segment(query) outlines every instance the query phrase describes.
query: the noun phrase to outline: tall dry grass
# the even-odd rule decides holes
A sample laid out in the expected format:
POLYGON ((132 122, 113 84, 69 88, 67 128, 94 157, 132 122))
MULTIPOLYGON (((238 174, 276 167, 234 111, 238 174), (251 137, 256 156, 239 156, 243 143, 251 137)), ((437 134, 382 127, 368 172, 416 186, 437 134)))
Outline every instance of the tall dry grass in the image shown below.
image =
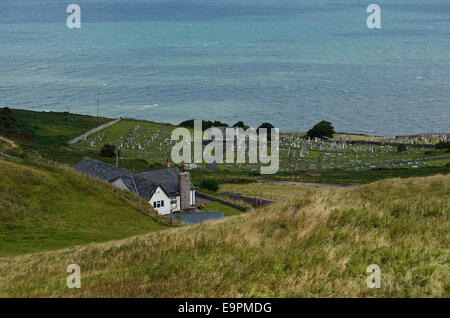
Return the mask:
POLYGON ((83 247, 16 257, 0 258, 0 296, 11 297, 23 296, 28 297, 446 297, 450 296, 449 237, 449 210, 450 176, 437 176, 423 178, 387 180, 356 188, 334 189, 257 185, 243 185, 239 192, 267 197, 271 190, 281 196, 284 191, 290 193, 285 200, 247 214, 194 226, 183 227, 102 244, 91 244, 83 247), (82 288, 75 290, 66 288, 66 267, 71 263, 79 264, 82 272, 82 288), (382 271, 381 289, 368 289, 366 268, 371 264, 378 264, 382 271))
POLYGON ((111 185, 75 172, 71 169, 45 163, 41 161, 31 162, 19 162, 0 159, 0 256, 4 256, 51 250, 94 242, 102 242, 160 230, 168 228, 155 216, 149 217, 148 213, 153 210, 143 199, 140 205, 139 198, 131 192, 125 192, 111 185))

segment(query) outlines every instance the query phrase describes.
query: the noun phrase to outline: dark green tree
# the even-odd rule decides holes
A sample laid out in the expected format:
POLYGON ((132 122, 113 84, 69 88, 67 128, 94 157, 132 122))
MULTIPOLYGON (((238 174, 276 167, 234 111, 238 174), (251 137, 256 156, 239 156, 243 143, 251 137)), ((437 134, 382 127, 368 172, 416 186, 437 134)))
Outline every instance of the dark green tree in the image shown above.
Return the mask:
POLYGON ((334 127, 333 126, 331 122, 326 121, 322 121, 317 124, 311 129, 307 132, 308 137, 313 138, 318 138, 325 139, 332 138, 335 133, 334 127))
POLYGON ((446 149, 450 149, 450 141, 441 141, 435 145, 435 148, 439 150, 446 149))
POLYGON ((250 127, 246 125, 245 124, 243 121, 239 121, 232 126, 235 128, 244 128, 242 129, 246 130, 250 127))
POLYGON ((11 109, 7 107, 4 107, 0 112, 0 125, 2 125, 8 130, 13 126, 13 122, 15 122, 15 118, 12 113, 11 109))
POLYGON ((407 147, 404 145, 402 144, 397 147, 397 152, 402 153, 407 151, 407 147))
MULTIPOLYGON (((104 157, 114 158, 116 155, 116 145, 106 144, 101 148, 100 155, 104 157)), ((119 154, 120 156, 120 153, 119 154)))
MULTIPOLYGON (((229 127, 229 125, 225 123, 218 121, 207 121, 203 120, 202 123, 202 129, 205 130, 206 130, 212 127, 229 127)), ((179 124, 180 127, 189 128, 194 128, 194 119, 192 119, 183 122, 179 124)))
POLYGON ((265 122, 263 123, 259 126, 257 130, 258 134, 260 133, 260 129, 262 128, 266 128, 267 130, 267 138, 269 141, 270 143, 271 137, 271 129, 274 128, 275 128, 272 124, 268 122, 265 122))
POLYGON ((203 179, 200 185, 201 188, 206 189, 213 192, 217 192, 219 189, 219 182, 217 179, 209 178, 205 178, 207 179, 203 179))

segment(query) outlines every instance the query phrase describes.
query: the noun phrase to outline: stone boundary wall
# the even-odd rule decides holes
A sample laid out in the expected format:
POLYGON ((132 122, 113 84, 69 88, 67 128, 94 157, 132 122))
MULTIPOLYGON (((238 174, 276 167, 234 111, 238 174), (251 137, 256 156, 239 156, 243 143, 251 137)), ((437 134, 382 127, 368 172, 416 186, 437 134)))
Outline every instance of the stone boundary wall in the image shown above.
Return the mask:
POLYGON ((196 196, 212 201, 216 201, 239 210, 243 212, 248 212, 253 209, 252 208, 243 206, 233 203, 227 201, 213 196, 196 190, 196 196))
POLYGON ((122 120, 127 121, 131 121, 145 123, 157 124, 160 125, 172 127, 176 127, 177 126, 170 123, 167 123, 157 122, 149 120, 142 119, 128 118, 122 117, 122 120))
POLYGON ((111 126, 121 121, 121 118, 119 118, 115 120, 102 125, 90 130, 82 135, 75 138, 67 142, 70 145, 74 144, 101 130, 111 126))
MULTIPOLYGON (((69 145, 69 148, 82 152, 83 152, 91 154, 99 155, 100 154, 100 150, 88 149, 79 148, 71 145, 69 145)), ((122 154, 121 157, 123 157, 122 154)))
POLYGON ((246 196, 240 193, 231 192, 225 191, 218 193, 221 195, 229 198, 235 200, 243 201, 248 203, 255 207, 261 207, 269 205, 274 203, 277 201, 256 197, 246 196))
MULTIPOLYGON (((386 145, 394 147, 402 145, 413 148, 434 148, 435 146, 436 145, 428 144, 418 144, 400 143, 386 142, 372 141, 368 141, 356 140, 352 142, 355 144, 359 144, 378 145, 386 145)), ((350 144, 350 142, 346 141, 344 141, 348 144, 350 144)), ((339 142, 339 140, 335 140, 333 141, 339 142)))

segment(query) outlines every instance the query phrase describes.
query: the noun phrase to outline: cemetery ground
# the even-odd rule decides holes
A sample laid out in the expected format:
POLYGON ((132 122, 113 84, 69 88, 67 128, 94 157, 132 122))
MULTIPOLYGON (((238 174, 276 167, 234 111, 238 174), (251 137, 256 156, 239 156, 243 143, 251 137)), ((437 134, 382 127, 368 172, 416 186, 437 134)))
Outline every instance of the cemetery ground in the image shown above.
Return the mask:
MULTIPOLYGON (((280 148, 280 171, 274 176, 262 176, 258 174, 259 166, 252 164, 217 164, 217 171, 206 170, 204 164, 200 165, 200 169, 192 171, 194 182, 197 186, 203 177, 218 177, 220 182, 248 182, 261 178, 313 182, 355 184, 367 183, 386 178, 399 177, 424 176, 449 172, 450 154, 445 152, 427 148, 409 148, 403 153, 397 153, 396 147, 377 145, 354 144, 347 145, 338 141, 334 142, 324 142, 304 139, 301 134, 290 134, 286 133, 281 135, 280 148)), ((1 134, 18 147, 11 147, 10 143, 0 140, 1 151, 25 159, 29 156, 39 156, 43 160, 57 162, 71 166, 76 165, 85 155, 115 165, 115 158, 102 157, 96 153, 88 153, 69 147, 66 142, 112 119, 65 113, 45 112, 11 109, 13 119, 10 129, 0 126, 1 134)), ((164 167, 166 158, 170 158, 171 147, 174 142, 170 140, 171 132, 176 126, 143 121, 124 120, 89 137, 75 146, 84 150, 99 150, 106 143, 122 144, 121 155, 119 165, 129 170, 142 171, 164 167)))
MULTIPOLYGON (((443 151, 439 151, 424 147, 407 147, 406 152, 398 152, 397 147, 388 145, 352 144, 337 140, 333 141, 309 140, 300 134, 285 133, 280 135, 280 172, 274 176, 262 176, 266 178, 271 178, 291 176, 296 179, 313 182, 324 179, 338 183, 363 183, 393 176, 429 175, 439 171, 448 172, 446 165, 450 163, 450 154, 443 151)), ((94 134, 79 142, 75 146, 83 149, 98 151, 106 144, 114 144, 120 147, 121 158, 120 163, 124 163, 128 160, 144 160, 151 163, 164 165, 167 158, 171 158, 171 150, 176 141, 171 141, 171 133, 175 126, 141 121, 123 120, 118 123, 94 134)), ((218 163, 214 170, 220 171, 219 175, 258 175, 259 164, 218 163)), ((198 164, 204 173, 206 164, 198 164)))

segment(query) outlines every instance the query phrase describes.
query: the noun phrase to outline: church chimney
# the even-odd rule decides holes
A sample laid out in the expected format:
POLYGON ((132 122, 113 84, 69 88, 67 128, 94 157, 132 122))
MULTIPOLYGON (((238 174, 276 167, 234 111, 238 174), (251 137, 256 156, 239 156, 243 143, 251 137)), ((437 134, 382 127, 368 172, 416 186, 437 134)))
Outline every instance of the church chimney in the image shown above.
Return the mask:
POLYGON ((178 182, 180 194, 180 203, 181 211, 190 208, 190 176, 189 172, 184 172, 184 171, 179 173, 178 178, 178 182))

